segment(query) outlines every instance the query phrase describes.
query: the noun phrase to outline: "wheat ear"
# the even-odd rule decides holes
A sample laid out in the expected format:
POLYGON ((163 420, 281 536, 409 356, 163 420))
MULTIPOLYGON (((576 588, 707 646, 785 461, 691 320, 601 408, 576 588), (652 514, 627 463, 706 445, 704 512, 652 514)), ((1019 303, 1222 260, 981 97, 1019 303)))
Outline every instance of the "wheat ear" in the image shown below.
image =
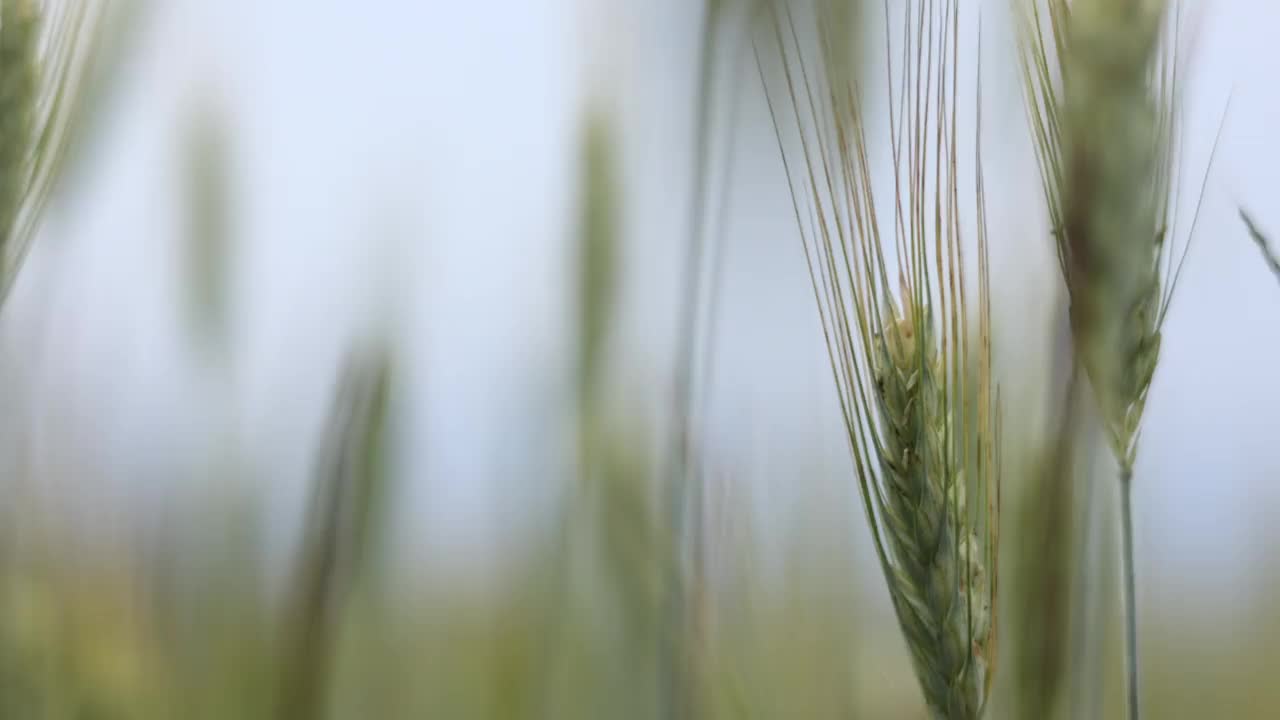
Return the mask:
MULTIPOLYGON (((810 68, 791 12, 773 10, 773 39, 781 54, 785 92, 778 104, 760 65, 851 448, 855 474, 877 554, 928 707, 935 717, 962 720, 981 717, 993 677, 998 510, 998 435, 991 374, 989 280, 979 141, 975 160, 978 287, 968 287, 960 218, 957 119, 957 3, 907 3, 901 16, 902 77, 896 88, 890 80, 890 140, 894 161, 894 211, 891 217, 878 216, 861 99, 830 35, 830 4, 819 3, 816 17, 820 62, 810 68), (968 313, 970 300, 978 301, 976 328, 968 313), (800 148, 787 147, 793 129, 800 148), (966 498, 975 494, 983 502, 973 507, 966 498)), ((894 25, 885 17, 886 38, 894 25)))
POLYGON ((1023 7, 1020 37, 1025 98, 1059 262, 1069 292, 1071 320, 1079 354, 1102 410, 1110 445, 1124 473, 1132 472, 1148 391, 1158 362, 1163 328, 1198 222, 1208 180, 1227 113, 1224 109, 1189 228, 1184 234, 1176 224, 1180 84, 1181 11, 1164 0, 1079 0, 1025 0, 1023 7))
POLYGON ((1061 267, 1070 295, 1070 316, 1078 356, 1091 381, 1113 451, 1119 461, 1124 570, 1128 717, 1139 718, 1138 664, 1132 534, 1131 481, 1137 433, 1159 352, 1161 311, 1160 258, 1167 248, 1162 220, 1168 193, 1167 126, 1151 82, 1163 11, 1162 5, 1085 0, 1069 6, 1064 0, 1047 1, 1063 90, 1061 97, 1054 92, 1037 0, 1029 60, 1023 63, 1045 188, 1061 267))
POLYGON ((1021 38, 1025 94, 1058 256, 1070 298, 1070 315, 1077 356, 1090 380, 1111 448, 1120 466, 1121 515, 1125 581, 1126 655, 1129 716, 1136 719, 1139 709, 1132 533, 1131 483, 1144 409, 1160 353, 1161 333, 1199 216, 1199 202, 1188 234, 1179 243, 1173 221, 1177 202, 1173 195, 1177 128, 1179 12, 1168 13, 1165 0, 1077 0, 1030 0, 1024 11, 1021 38))
POLYGON ((1067 0, 1032 0, 1023 16, 1023 68, 1027 102, 1060 266, 1070 294, 1070 314, 1078 353, 1098 399, 1111 447, 1123 468, 1131 469, 1147 392, 1159 353, 1160 333, 1176 273, 1185 257, 1186 243, 1178 253, 1165 227, 1171 189, 1174 69, 1170 53, 1160 54, 1163 2, 1085 0, 1068 5, 1067 0))

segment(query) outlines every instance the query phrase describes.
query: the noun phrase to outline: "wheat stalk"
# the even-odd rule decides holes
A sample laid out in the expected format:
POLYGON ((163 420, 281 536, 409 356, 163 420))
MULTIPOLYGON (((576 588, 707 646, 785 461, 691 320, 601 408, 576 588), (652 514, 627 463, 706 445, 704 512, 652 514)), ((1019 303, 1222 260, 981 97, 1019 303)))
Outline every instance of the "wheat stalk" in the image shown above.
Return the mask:
POLYGON ((784 121, 771 92, 767 93, 853 457, 855 473, 879 560, 926 702, 935 718, 980 718, 987 700, 994 662, 998 508, 997 427, 991 370, 989 279, 979 140, 975 159, 978 288, 968 288, 960 217, 957 118, 958 9, 949 2, 906 3, 902 16, 902 78, 895 89, 890 52, 890 143, 894 159, 894 212, 891 218, 878 217, 861 99, 829 33, 831 4, 817 7, 820 62, 811 69, 790 12, 773 11, 774 38, 781 53, 790 120, 784 121), (785 139, 793 121, 800 149, 788 149, 785 139), (973 327, 967 306, 977 299, 977 328, 973 327), (966 498, 973 492, 983 502, 972 508, 966 498), (892 241, 881 233, 891 227, 892 241))

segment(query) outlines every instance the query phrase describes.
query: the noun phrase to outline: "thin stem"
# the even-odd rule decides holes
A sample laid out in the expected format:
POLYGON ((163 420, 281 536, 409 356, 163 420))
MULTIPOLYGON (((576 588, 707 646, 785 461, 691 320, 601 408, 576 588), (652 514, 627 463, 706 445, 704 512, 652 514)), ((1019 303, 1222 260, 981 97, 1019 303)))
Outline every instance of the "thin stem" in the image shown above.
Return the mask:
POLYGON ((707 247, 709 271, 705 336, 706 344, 697 381, 699 388, 697 410, 699 415, 705 415, 716 355, 724 270, 727 251, 727 221, 736 157, 735 146, 737 137, 741 92, 744 82, 743 73, 748 63, 743 61, 750 30, 750 23, 755 13, 748 13, 748 25, 730 55, 730 60, 737 69, 731 80, 727 127, 723 163, 720 175, 723 182, 715 218, 715 231, 709 239, 707 247))
POLYGON ((1121 470, 1120 477, 1123 569, 1126 636, 1126 667, 1128 702, 1128 720, 1139 720, 1139 671, 1137 637, 1137 615, 1135 589, 1134 553, 1131 504, 1132 468, 1125 465, 1121 470))
MULTIPOLYGON (((672 425, 674 446, 667 475, 673 540, 677 549, 683 546, 687 523, 700 521, 700 495, 690 488, 690 421, 694 403, 692 384, 698 324, 698 301, 701 293, 703 250, 702 240, 706 201, 706 180, 708 172, 711 105, 710 91, 714 73, 716 46, 715 22, 719 0, 705 0, 701 31, 702 43, 697 87, 692 199, 688 220, 688 230, 676 354, 672 425), (690 502, 699 503, 691 512, 690 502)), ((687 604, 683 562, 677 562, 673 568, 661 657, 665 659, 660 692, 665 718, 685 718, 692 711, 690 690, 685 673, 689 670, 687 604)))

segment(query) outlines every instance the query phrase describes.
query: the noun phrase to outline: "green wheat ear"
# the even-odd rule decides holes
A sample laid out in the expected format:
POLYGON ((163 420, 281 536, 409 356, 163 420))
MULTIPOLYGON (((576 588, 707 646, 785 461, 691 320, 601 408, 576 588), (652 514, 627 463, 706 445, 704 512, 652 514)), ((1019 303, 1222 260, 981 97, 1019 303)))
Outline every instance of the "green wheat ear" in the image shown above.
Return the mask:
POLYGON ((229 137, 225 117, 210 106, 194 113, 188 125, 184 161, 187 213, 186 277, 189 324, 195 339, 206 349, 220 352, 225 349, 228 332, 228 278, 233 252, 231 226, 233 217, 231 175, 228 159, 229 137))
POLYGON ((1124 472, 1132 472, 1148 392, 1159 359, 1163 327, 1198 220, 1208 173, 1206 169, 1192 222, 1185 234, 1175 224, 1179 83, 1180 10, 1162 0, 1122 3, 1094 0, 1069 4, 1066 0, 1022 0, 1020 39, 1025 99, 1060 266, 1069 293, 1071 322, 1079 356, 1099 402, 1111 447, 1124 472))
POLYGON ((1125 560, 1126 642, 1129 716, 1136 720, 1139 710, 1130 487, 1147 397, 1160 356, 1162 330, 1203 202, 1204 183, 1189 232, 1182 239, 1174 226, 1177 202, 1174 197, 1178 125, 1180 9, 1162 0, 1075 0, 1024 0, 1020 35, 1024 92, 1060 266, 1067 287, 1075 355, 1089 380, 1111 448, 1120 468, 1122 537, 1125 560))
POLYGON ((92 8, 88 0, 72 0, 59 6, 31 0, 0 0, 0 299, 6 296, 67 156, 67 138, 84 122, 80 88, 84 74, 100 46, 99 19, 105 10, 92 8))
POLYGON ((895 211, 883 219, 877 211, 863 102, 832 41, 827 3, 819 5, 816 29, 821 60, 811 65, 790 12, 773 13, 773 38, 782 56, 785 93, 778 104, 760 65, 851 448, 857 482, 887 586, 927 704, 933 717, 966 720, 982 717, 994 672, 999 504, 998 432, 991 365, 990 288, 981 160, 980 119, 973 163, 977 233, 972 245, 961 229, 958 118, 958 3, 906 3, 900 45, 886 54, 907 59, 888 101, 895 211), (794 128, 799 149, 788 145, 788 133, 794 128), (966 264, 965 254, 976 250, 976 264, 966 264), (893 227, 892 241, 881 233, 893 227), (969 283, 976 265, 977 284, 969 283))

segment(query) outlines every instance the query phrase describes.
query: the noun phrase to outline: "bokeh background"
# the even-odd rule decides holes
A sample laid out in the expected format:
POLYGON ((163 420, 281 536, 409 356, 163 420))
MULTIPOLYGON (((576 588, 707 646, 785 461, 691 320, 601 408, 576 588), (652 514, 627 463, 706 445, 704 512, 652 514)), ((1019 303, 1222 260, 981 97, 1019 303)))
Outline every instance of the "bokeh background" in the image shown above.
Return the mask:
MULTIPOLYGON (((711 88, 704 290, 691 310, 683 295, 695 161, 703 7, 683 0, 316 3, 178 0, 145 5, 122 34, 125 49, 70 181, 55 200, 0 321, 0 464, 11 565, 8 642, 28 648, 0 655, 0 683, 28 683, 50 697, 11 717, 267 717, 278 649, 258 647, 288 623, 291 579, 307 546, 337 389, 352 353, 374 346, 389 365, 378 538, 348 600, 326 622, 337 628, 323 692, 327 717, 527 717, 532 706, 553 717, 627 717, 642 710, 659 621, 632 607, 662 572, 564 560, 634 520, 643 556, 667 553, 662 504, 638 499, 596 530, 573 530, 576 432, 572 418, 580 296, 577 246, 584 193, 583 148, 594 118, 603 119, 617 217, 615 302, 603 345, 602 402, 638 473, 656 474, 668 454, 683 318, 698 313, 690 435, 705 497, 714 656, 717 705, 747 717, 925 717, 861 517, 817 317, 745 17, 731 2, 720 23, 711 88), (199 171, 220 177, 213 234, 202 224, 199 171)), ((1274 91, 1280 6, 1266 0, 1220 0, 1188 5, 1180 219, 1188 228, 1207 172, 1203 209, 1165 337, 1139 456, 1135 502, 1145 690, 1153 717, 1275 717, 1280 704, 1269 670, 1280 658, 1277 414, 1280 410, 1280 289, 1237 219, 1239 205, 1280 234, 1280 101, 1274 91)), ((967 2, 963 68, 976 73, 980 16, 986 163, 998 348, 1011 439, 1042 442, 1062 290, 1046 227, 1005 2, 967 2)), ((1064 717, 1119 717, 1118 604, 1105 599, 1081 609, 1087 666, 1064 717)), ((1098 517, 1091 551, 1105 577, 1112 486, 1104 484, 1089 508, 1098 517)))

